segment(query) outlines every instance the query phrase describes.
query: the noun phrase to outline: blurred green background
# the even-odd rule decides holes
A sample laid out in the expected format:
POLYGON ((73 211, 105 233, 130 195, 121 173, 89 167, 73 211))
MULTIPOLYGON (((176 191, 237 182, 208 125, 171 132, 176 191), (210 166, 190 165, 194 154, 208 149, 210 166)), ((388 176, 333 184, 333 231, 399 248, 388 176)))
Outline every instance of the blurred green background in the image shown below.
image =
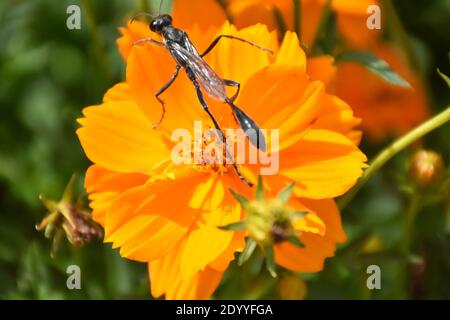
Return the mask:
MULTIPOLYGON (((117 251, 99 240, 80 249, 64 243, 56 258, 50 258, 51 243, 34 228, 46 213, 37 196, 42 193, 57 200, 73 172, 81 173, 78 189, 82 193, 82 174, 89 164, 76 138, 76 120, 84 106, 99 103, 105 90, 124 78, 124 65, 115 46, 119 26, 125 24, 127 16, 142 10, 142 1, 104 0, 86 1, 22 0, 1 0, 0 6, 0 299, 150 299, 146 265, 120 259, 117 251), (66 268, 74 263, 82 269, 82 290, 69 291, 66 287, 66 268), (81 30, 67 30, 66 25, 66 9, 71 3, 82 6, 81 30)), ((324 273, 298 276, 306 282, 308 290, 307 299, 396 299, 401 298, 450 299, 450 206, 448 196, 421 209, 415 228, 413 247, 417 256, 416 263, 409 263, 395 251, 401 238, 403 215, 409 201, 400 188, 407 175, 406 167, 411 154, 406 150, 377 175, 343 214, 343 218, 349 241, 339 249, 336 257, 327 261, 324 273), (366 267, 375 263, 382 268, 382 290, 369 291, 366 286, 366 267), (405 268, 409 269, 409 279, 404 280, 405 268)), ((448 88, 435 72, 438 66, 445 74, 450 74, 449 52, 450 44, 450 0, 415 1, 399 0, 394 3, 422 61, 433 112, 437 112, 450 102, 448 88)), ((217 298, 279 298, 277 283, 259 269, 260 259, 256 258, 242 270, 232 265, 216 295, 217 298)), ((450 126, 447 125, 426 138, 423 146, 437 150, 450 164, 450 126)), ((371 157, 385 146, 363 144, 364 151, 371 157)))

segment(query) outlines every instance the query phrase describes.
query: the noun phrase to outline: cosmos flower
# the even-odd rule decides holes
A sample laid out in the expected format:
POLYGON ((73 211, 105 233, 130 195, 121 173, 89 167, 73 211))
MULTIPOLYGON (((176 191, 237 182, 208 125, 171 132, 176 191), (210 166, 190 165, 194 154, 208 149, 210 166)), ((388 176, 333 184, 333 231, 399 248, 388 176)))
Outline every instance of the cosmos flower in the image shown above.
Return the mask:
MULTIPOLYGON (((93 164, 86 173, 86 183, 94 218, 105 228, 105 241, 113 244, 125 258, 148 263, 152 295, 169 299, 207 299, 213 294, 230 262, 245 248, 245 232, 231 232, 218 228, 242 220, 246 214, 229 190, 248 196, 253 193, 253 189, 241 181, 231 166, 205 163, 193 165, 174 165, 171 153, 176 143, 170 139, 173 131, 182 128, 194 134, 194 121, 202 121, 205 129, 213 127, 211 121, 199 104, 193 87, 185 75, 181 75, 162 97, 167 109, 166 117, 156 130, 151 127, 160 118, 161 107, 154 95, 169 79, 176 65, 165 49, 148 44, 132 46, 134 41, 147 37, 158 38, 144 23, 136 22, 122 29, 122 36, 118 41, 119 49, 127 63, 126 81, 115 86, 106 93, 102 104, 85 108, 77 133, 84 151, 93 164)), ((236 35, 274 50, 273 55, 237 41, 225 40, 205 58, 221 77, 241 82, 243 88, 235 103, 266 129, 279 129, 280 147, 268 151, 279 155, 279 173, 265 178, 265 187, 270 194, 297 181, 293 194, 298 207, 307 213, 297 223, 304 249, 282 244, 276 254, 277 264, 298 272, 321 271, 325 258, 334 255, 335 245, 345 240, 338 210, 332 198, 340 196, 353 186, 362 173, 366 158, 356 145, 359 135, 354 127, 359 123, 347 104, 326 92, 322 81, 313 81, 307 73, 307 60, 295 33, 287 33, 281 44, 276 35, 261 24, 239 30, 225 22, 219 29, 207 25, 187 26, 174 20, 176 26, 184 28, 200 51, 218 34, 236 35)), ((224 128, 237 128, 227 106, 215 101, 206 100, 224 128)), ((253 183, 257 182, 260 165, 240 165, 241 172, 253 183)), ((321 72, 319 63, 314 72, 321 72)), ((174 19, 179 15, 175 8, 174 19)))

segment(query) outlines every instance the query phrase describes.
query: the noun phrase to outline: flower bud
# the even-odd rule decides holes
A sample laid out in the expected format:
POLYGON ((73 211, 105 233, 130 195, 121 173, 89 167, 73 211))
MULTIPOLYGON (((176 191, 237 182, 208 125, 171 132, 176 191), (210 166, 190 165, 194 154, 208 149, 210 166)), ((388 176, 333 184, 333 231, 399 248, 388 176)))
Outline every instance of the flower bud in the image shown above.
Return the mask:
POLYGON ((62 227, 64 230, 69 241, 73 245, 78 246, 82 246, 90 242, 95 238, 99 238, 101 235, 101 229, 92 219, 90 215, 86 212, 76 207, 68 207, 68 213, 67 218, 63 219, 62 227))
POLYGON ((441 156, 437 153, 433 151, 425 150, 420 150, 413 155, 410 166, 409 171, 410 175, 412 179, 418 186, 423 187, 435 186, 436 184, 440 182, 444 174, 445 165, 443 160, 441 156))
POLYGON ((278 284, 278 289, 279 295, 282 300, 301 300, 305 299, 307 292, 307 286, 305 282, 297 276, 293 275, 286 275, 281 278, 278 284))
POLYGON ((47 215, 35 228, 39 231, 44 231, 46 237, 53 240, 52 256, 56 253, 58 246, 59 248, 60 235, 66 234, 66 236, 70 243, 76 246, 82 246, 89 242, 93 239, 102 235, 102 228, 94 222, 89 214, 81 208, 79 204, 73 202, 72 195, 74 181, 75 181, 73 177, 67 186, 61 201, 53 201, 41 196, 41 200, 49 212, 47 215))
POLYGON ((361 253, 366 254, 372 254, 380 252, 384 250, 384 243, 382 238, 378 235, 371 235, 367 240, 362 246, 361 249, 361 253))

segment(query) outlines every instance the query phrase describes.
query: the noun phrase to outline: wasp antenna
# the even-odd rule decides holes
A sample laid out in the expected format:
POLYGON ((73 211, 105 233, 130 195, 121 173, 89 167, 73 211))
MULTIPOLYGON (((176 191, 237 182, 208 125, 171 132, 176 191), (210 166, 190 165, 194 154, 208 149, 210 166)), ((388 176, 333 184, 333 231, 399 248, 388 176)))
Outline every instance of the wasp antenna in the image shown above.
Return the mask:
POLYGON ((153 18, 151 19, 155 19, 157 16, 152 15, 148 13, 142 12, 140 13, 139 13, 134 16, 130 19, 130 24, 132 23, 138 18, 142 16, 147 16, 153 18))
POLYGON ((162 8, 164 1, 165 0, 161 0, 160 3, 158 13, 158 17, 161 13, 162 8))

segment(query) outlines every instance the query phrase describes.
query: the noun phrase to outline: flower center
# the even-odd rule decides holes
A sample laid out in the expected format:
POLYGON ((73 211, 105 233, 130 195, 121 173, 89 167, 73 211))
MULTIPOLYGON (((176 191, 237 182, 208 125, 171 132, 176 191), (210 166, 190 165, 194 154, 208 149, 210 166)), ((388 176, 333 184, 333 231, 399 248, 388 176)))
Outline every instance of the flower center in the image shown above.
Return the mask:
POLYGON ((216 140, 208 140, 205 136, 200 140, 194 141, 193 147, 191 153, 192 162, 194 165, 195 169, 204 172, 211 172, 218 173, 222 174, 231 170, 231 166, 230 162, 233 160, 230 155, 227 158, 227 152, 225 146, 222 141, 218 140, 219 138, 214 139, 216 140))

